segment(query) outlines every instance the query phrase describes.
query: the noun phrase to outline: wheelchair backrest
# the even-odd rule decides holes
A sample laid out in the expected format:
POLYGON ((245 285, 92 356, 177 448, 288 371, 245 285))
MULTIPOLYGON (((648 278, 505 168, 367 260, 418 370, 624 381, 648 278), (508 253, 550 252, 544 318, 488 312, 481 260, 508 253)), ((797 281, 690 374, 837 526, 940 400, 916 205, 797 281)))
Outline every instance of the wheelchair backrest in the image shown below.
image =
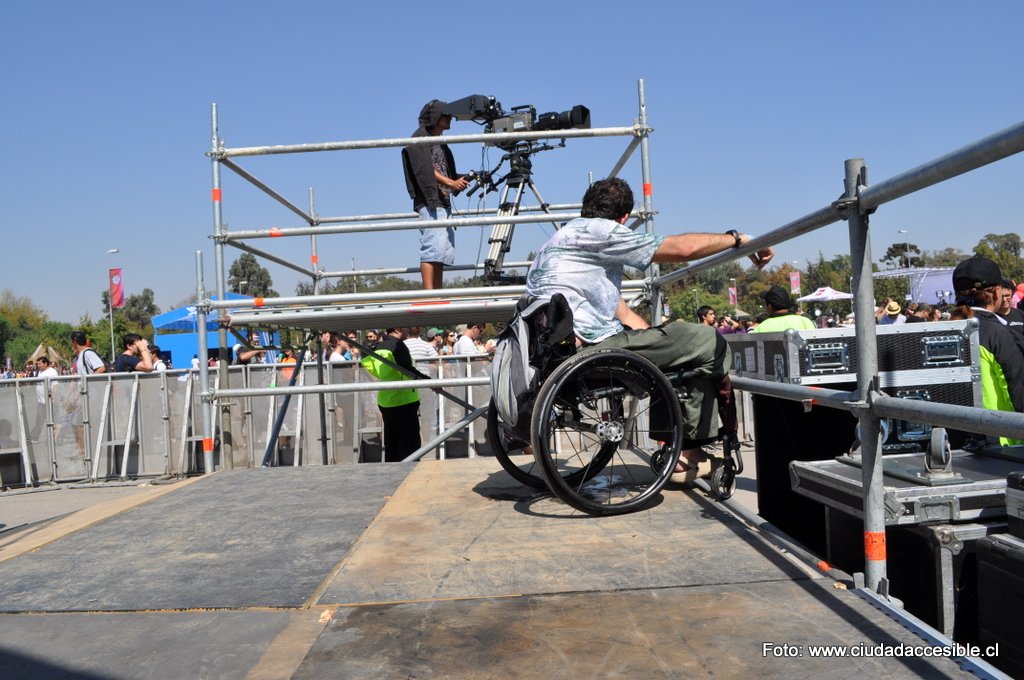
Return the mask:
POLYGON ((492 394, 500 419, 509 426, 518 426, 524 415, 528 425, 528 414, 538 385, 564 360, 575 353, 576 349, 572 321, 572 311, 563 295, 557 294, 548 299, 524 296, 517 303, 517 312, 499 336, 492 365, 491 380, 492 394))

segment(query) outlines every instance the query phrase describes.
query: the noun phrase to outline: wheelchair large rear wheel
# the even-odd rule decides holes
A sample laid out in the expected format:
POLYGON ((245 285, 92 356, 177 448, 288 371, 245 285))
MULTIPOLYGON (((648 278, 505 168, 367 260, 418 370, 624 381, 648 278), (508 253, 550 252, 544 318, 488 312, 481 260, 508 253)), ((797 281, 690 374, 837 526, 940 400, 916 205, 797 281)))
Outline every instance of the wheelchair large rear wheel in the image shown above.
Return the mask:
MULTIPOLYGON (((490 401, 487 416, 486 437, 494 456, 505 471, 520 483, 532 488, 545 490, 549 488, 534 455, 529 452, 529 442, 514 434, 511 429, 500 420, 493 400, 490 401)), ((598 469, 591 468, 584 470, 566 470, 569 477, 568 482, 575 484, 587 475, 593 476, 598 473, 598 469)))
POLYGON ((636 353, 619 349, 594 349, 579 353, 558 367, 541 387, 530 424, 534 455, 550 490, 565 503, 588 514, 601 515, 621 514, 642 508, 657 496, 674 471, 682 444, 682 415, 677 395, 671 383, 653 363, 636 353))
POLYGON ((519 482, 531 488, 542 489, 548 488, 541 474, 535 458, 528 450, 529 442, 515 435, 498 417, 493 398, 488 406, 486 437, 494 456, 506 472, 519 482))

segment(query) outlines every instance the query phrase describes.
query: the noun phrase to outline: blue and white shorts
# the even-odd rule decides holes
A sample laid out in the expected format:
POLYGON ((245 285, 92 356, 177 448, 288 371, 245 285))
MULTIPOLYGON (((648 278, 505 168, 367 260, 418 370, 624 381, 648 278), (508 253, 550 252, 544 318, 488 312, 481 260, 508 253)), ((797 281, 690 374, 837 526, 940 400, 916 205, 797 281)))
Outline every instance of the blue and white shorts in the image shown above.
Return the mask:
MULTIPOLYGON (((420 228, 420 261, 427 263, 442 263, 449 266, 455 264, 455 234, 453 226, 445 229, 439 228, 420 228)), ((446 208, 432 209, 424 207, 418 210, 421 220, 432 221, 451 218, 451 211, 446 208)))

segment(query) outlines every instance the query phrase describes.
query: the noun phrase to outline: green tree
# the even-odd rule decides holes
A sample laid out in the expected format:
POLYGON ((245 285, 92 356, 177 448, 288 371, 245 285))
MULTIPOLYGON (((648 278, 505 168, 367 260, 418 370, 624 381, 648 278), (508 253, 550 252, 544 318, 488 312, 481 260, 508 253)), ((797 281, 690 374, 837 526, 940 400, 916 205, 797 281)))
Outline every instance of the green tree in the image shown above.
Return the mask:
POLYGON ((1022 244, 1021 237, 1015 233, 1010 233, 998 235, 990 233, 980 240, 973 250, 975 255, 988 257, 998 264, 1003 276, 1015 280, 1019 280, 1024 277, 1024 265, 1021 261, 1020 255, 1022 244))
POLYGON ((38 329, 27 331, 17 336, 8 346, 6 356, 10 356, 15 367, 21 367, 40 344, 52 347, 62 355, 69 362, 71 358, 69 335, 73 328, 70 324, 64 322, 46 321, 38 329))
POLYGON ((6 344, 7 344, 13 336, 11 327, 6 317, 0 314, 0 358, 7 356, 6 344))
POLYGON ((920 249, 916 244, 904 242, 892 243, 880 259, 880 261, 894 268, 919 267, 923 267, 925 262, 920 249))
POLYGON ((957 248, 948 247, 943 249, 927 253, 923 257, 925 267, 954 267, 969 256, 957 248))
POLYGON ((269 271, 259 263, 254 255, 250 253, 243 253, 230 265, 227 286, 229 291, 256 297, 277 297, 278 293, 272 288, 273 283, 269 271))
POLYGON ((6 318, 12 334, 16 335, 22 332, 39 329, 47 319, 46 313, 40 308, 33 304, 29 298, 17 295, 6 288, 0 294, 0 315, 6 318))

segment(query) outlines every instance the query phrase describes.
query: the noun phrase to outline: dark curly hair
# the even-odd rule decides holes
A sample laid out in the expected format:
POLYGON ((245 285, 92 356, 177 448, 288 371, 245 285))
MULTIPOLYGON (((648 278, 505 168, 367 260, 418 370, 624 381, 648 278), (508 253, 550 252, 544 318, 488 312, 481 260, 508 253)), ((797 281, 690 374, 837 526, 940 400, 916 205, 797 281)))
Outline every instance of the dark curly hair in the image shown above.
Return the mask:
POLYGON ((616 177, 595 182, 588 188, 583 198, 581 216, 585 218, 603 218, 611 220, 617 220, 632 211, 634 204, 633 194, 628 184, 623 180, 616 177))

